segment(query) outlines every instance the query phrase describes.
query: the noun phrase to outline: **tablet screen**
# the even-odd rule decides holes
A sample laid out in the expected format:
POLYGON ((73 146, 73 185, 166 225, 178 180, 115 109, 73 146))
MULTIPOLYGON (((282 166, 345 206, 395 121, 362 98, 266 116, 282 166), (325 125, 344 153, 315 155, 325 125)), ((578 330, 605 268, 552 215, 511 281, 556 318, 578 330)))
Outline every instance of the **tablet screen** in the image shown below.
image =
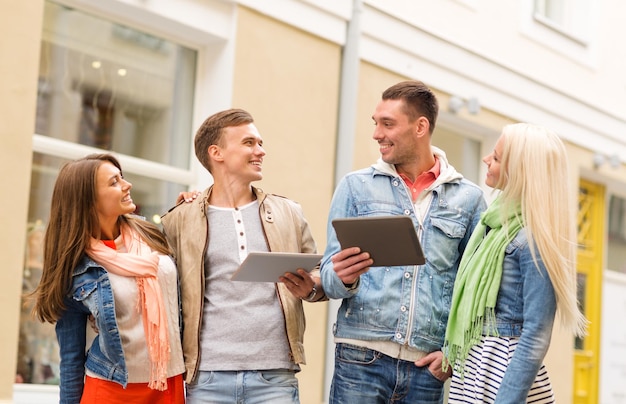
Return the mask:
POLYGON ((263 282, 279 282, 278 278, 288 272, 296 273, 297 268, 302 268, 310 272, 321 262, 322 255, 320 254, 275 252, 250 252, 240 266, 236 272, 232 275, 231 280, 238 281, 263 282))
POLYGON ((393 215, 395 216, 375 216, 344 218, 333 219, 332 223, 342 249, 356 246, 369 253, 374 262, 373 266, 390 266, 421 265, 425 263, 425 259, 412 219, 408 216, 393 215))

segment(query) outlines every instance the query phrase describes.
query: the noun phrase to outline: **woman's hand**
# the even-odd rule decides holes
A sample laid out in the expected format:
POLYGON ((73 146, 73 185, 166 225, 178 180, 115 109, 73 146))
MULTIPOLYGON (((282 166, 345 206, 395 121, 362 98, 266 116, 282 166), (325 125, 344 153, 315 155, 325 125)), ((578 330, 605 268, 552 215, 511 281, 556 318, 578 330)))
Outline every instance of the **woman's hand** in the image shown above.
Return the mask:
POLYGON ((196 190, 192 191, 190 191, 180 192, 176 200, 176 205, 184 201, 184 202, 189 203, 196 199, 200 194, 200 192, 196 190))

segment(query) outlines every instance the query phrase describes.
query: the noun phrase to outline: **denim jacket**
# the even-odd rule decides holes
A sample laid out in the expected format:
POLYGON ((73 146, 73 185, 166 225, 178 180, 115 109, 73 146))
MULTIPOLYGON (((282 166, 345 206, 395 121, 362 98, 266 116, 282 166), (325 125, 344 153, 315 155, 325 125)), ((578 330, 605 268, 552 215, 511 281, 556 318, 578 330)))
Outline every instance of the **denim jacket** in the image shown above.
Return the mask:
POLYGON ((514 354, 506 371, 496 398, 496 403, 519 403, 526 402, 528 393, 542 364, 549 347, 556 309, 556 299, 553 287, 543 262, 537 250, 537 266, 533 260, 525 231, 523 228, 506 248, 501 282, 495 309, 496 321, 499 337, 518 337, 519 341, 514 354))
POLYGON ((427 190, 434 195, 421 224, 407 188, 393 166, 380 161, 371 167, 348 174, 339 183, 332 199, 327 228, 327 245, 321 265, 321 276, 324 289, 329 298, 342 299, 333 332, 335 337, 371 341, 391 341, 427 352, 435 351, 442 347, 449 313, 454 282, 462 253, 477 222, 486 205, 480 188, 463 178, 446 160, 443 152, 433 147, 433 151, 440 161, 441 172, 434 184, 427 190), (334 272, 331 257, 342 250, 330 221, 336 218, 370 216, 377 215, 407 215, 412 218, 418 233, 426 259, 426 264, 419 266, 389 267, 373 267, 361 276, 355 288, 347 288, 334 272))
POLYGON ((107 379, 118 383, 126 387, 128 378, 121 341, 116 320, 113 293, 108 275, 105 269, 84 254, 74 271, 71 288, 65 300, 66 309, 56 324, 56 333, 60 349, 60 403, 74 404, 80 402, 83 391, 85 368, 107 379), (103 332, 98 333, 87 353, 86 351, 87 329, 88 315, 94 314, 97 328, 103 332))

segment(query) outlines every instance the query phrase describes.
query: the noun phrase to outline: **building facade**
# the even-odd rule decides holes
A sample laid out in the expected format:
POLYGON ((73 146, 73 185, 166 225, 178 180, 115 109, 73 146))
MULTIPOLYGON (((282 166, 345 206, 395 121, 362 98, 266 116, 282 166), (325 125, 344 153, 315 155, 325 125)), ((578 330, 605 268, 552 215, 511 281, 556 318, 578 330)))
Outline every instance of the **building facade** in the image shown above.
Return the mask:
MULTIPOLYGON (((626 403, 626 387, 617 382, 626 376, 626 331, 617 319, 626 308, 626 100, 626 51, 616 39, 626 34, 626 6, 618 0, 519 0, 511 3, 492 0, 266 0, 179 0, 174 3, 164 0, 9 0, 0 5, 1 59, 3 123, 0 127, 0 164, 7 175, 2 208, 2 225, 14 233, 5 232, 0 247, 6 264, 0 279, 3 318, 6 322, 0 350, 0 403, 57 402, 58 359, 53 327, 40 325, 28 317, 28 303, 20 297, 37 283, 42 260, 39 246, 45 225, 52 186, 62 162, 105 149, 119 156, 143 216, 157 222, 181 190, 205 188, 212 180, 195 158, 192 139, 197 127, 210 113, 238 106, 252 112, 267 149, 261 188, 301 202, 320 250, 325 246, 326 216, 335 183, 345 172, 369 165, 378 158, 378 146, 372 139, 371 115, 383 89, 406 78, 422 80, 438 94, 441 112, 432 143, 446 150, 452 165, 482 187, 485 169, 480 161, 493 147, 503 125, 520 121, 540 123, 560 133, 571 155, 572 180, 578 201, 580 301, 592 324, 589 336, 576 341, 556 328, 547 364, 560 403, 626 403)), ((333 365, 332 325, 337 302, 307 305, 306 364, 299 376, 303 404, 325 402, 333 365)))

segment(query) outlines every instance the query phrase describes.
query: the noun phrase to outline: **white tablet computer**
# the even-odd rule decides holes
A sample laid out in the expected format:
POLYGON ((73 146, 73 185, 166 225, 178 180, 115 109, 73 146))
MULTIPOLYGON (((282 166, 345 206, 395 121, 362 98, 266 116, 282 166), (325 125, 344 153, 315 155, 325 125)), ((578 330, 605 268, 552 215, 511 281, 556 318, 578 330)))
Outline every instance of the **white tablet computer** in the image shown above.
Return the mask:
POLYGON ((322 254, 297 253, 275 252, 250 252, 235 273, 232 275, 231 280, 236 281, 263 282, 279 282, 278 278, 288 272, 296 273, 298 268, 302 268, 309 272, 315 268, 321 261, 322 254))
POLYGON ((355 246, 360 247, 361 251, 368 252, 374 261, 373 266, 390 266, 421 265, 425 263, 425 259, 412 219, 408 216, 396 215, 392 216, 374 216, 343 218, 333 219, 332 224, 342 249, 355 246))

